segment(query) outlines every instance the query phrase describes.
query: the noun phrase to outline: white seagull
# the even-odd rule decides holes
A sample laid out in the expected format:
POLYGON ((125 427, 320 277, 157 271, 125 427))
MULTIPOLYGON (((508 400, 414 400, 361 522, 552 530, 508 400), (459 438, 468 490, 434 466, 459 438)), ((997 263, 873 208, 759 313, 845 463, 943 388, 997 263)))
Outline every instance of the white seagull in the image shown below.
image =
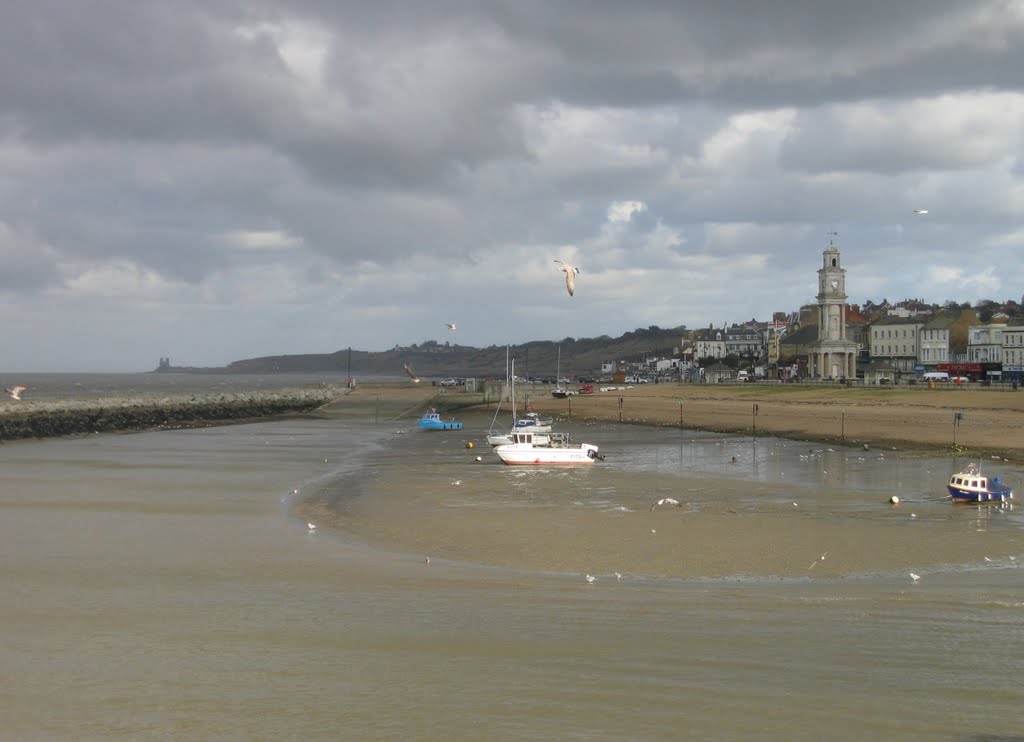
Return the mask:
POLYGON ((673 498, 667 497, 666 498, 662 498, 651 505, 651 512, 658 506, 665 505, 670 505, 674 506, 681 507, 681 503, 677 500, 673 498))
POLYGON ((926 215, 929 213, 927 209, 914 209, 914 214, 917 215, 926 215))
POLYGON ((407 362, 403 364, 405 372, 409 377, 413 383, 420 383, 420 379, 416 376, 408 364, 407 362))
POLYGON ((920 580, 921 576, 910 571, 909 575, 912 579, 913 582, 916 583, 920 580))
POLYGON ((451 331, 455 331, 457 328, 456 323, 445 323, 446 327, 451 331))
POLYGON ((11 398, 17 400, 21 400, 21 394, 28 388, 23 385, 18 385, 13 387, 5 389, 6 394, 11 398))
POLYGON ((311 522, 307 522, 307 527, 309 535, 310 534, 314 534, 316 530, 316 526, 315 524, 311 522))
POLYGON ((566 273, 566 287, 569 295, 573 297, 574 293, 575 276, 580 272, 580 269, 565 262, 557 259, 553 260, 561 266, 558 268, 566 273))
POLYGON ((596 577, 590 574, 586 574, 585 578, 588 583, 593 583, 596 581, 596 577))

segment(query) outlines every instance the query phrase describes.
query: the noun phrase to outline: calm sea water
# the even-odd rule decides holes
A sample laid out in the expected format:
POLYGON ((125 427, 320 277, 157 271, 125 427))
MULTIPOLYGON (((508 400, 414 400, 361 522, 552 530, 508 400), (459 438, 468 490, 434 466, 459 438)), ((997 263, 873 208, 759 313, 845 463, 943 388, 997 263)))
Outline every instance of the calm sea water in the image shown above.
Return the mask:
MULTIPOLYGON (((1024 522, 1019 508, 954 506, 942 498, 942 484, 959 462, 878 451, 617 425, 560 425, 576 439, 598 443, 608 460, 590 467, 547 471, 502 467, 483 441, 489 414, 456 433, 420 433, 410 417, 377 424, 358 416, 3 444, 0 453, 0 738, 17 740, 81 739, 636 740, 704 739, 835 740, 892 739, 1021 740, 1024 694, 1017 680, 1024 654, 1024 522), (684 507, 650 507, 670 495, 684 507)), ((982 463, 1018 486, 1022 472, 1001 462, 982 463)))

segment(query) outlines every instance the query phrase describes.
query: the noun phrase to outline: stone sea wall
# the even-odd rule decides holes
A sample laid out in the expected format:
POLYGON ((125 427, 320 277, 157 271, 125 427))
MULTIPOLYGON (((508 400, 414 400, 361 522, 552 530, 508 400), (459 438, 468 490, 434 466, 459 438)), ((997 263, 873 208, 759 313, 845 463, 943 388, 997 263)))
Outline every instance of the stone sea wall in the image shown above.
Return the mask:
POLYGON ((290 389, 236 393, 220 393, 96 398, 92 399, 52 401, 8 400, 0 404, 0 440, 54 437, 109 432, 184 427, 231 422, 314 410, 344 394, 344 387, 319 386, 314 388, 290 389))

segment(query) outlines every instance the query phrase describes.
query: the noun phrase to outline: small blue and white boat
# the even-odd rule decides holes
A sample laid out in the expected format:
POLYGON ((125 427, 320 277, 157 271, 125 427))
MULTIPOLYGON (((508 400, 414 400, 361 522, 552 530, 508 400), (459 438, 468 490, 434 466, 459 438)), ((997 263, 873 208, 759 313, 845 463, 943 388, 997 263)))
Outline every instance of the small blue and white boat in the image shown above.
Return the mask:
POLYGON ((992 502, 999 503, 1007 501, 1013 498, 1012 488, 1002 482, 998 476, 989 478, 981 473, 978 465, 971 463, 962 471, 955 473, 951 476, 947 487, 952 501, 970 503, 992 502))
POLYGON ((542 417, 535 412, 527 412, 524 417, 517 419, 514 423, 514 432, 546 433, 550 433, 553 419, 549 417, 542 417))
POLYGON ((430 409, 421 417, 418 423, 420 429, 427 430, 459 430, 463 428, 463 423, 458 421, 452 420, 446 421, 442 420, 439 413, 434 409, 430 409))

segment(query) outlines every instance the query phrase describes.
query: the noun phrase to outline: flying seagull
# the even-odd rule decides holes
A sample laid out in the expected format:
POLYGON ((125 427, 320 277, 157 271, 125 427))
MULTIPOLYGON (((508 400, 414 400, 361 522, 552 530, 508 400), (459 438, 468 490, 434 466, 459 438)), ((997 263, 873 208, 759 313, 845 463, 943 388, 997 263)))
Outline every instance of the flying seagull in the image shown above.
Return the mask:
POLYGON ((403 364, 405 372, 409 377, 413 383, 419 383, 420 379, 416 376, 410 367, 407 362, 403 364))
POLYGON ((13 387, 5 389, 6 394, 13 399, 17 400, 21 400, 21 394, 28 388, 23 385, 18 385, 13 387))
POLYGON ((566 287, 569 295, 573 297, 574 291, 575 275, 579 273, 580 269, 562 261, 557 259, 553 260, 561 266, 558 268, 566 273, 566 287))
POLYGON ((451 331, 455 331, 457 329, 456 324, 457 323, 445 323, 446 327, 451 331))
POLYGON ((651 512, 658 506, 665 505, 670 505, 674 506, 681 507, 681 503, 677 500, 673 498, 665 497, 667 498, 662 498, 651 505, 651 512))
POLYGON ((917 215, 926 215, 929 213, 927 209, 914 209, 914 214, 917 215))

